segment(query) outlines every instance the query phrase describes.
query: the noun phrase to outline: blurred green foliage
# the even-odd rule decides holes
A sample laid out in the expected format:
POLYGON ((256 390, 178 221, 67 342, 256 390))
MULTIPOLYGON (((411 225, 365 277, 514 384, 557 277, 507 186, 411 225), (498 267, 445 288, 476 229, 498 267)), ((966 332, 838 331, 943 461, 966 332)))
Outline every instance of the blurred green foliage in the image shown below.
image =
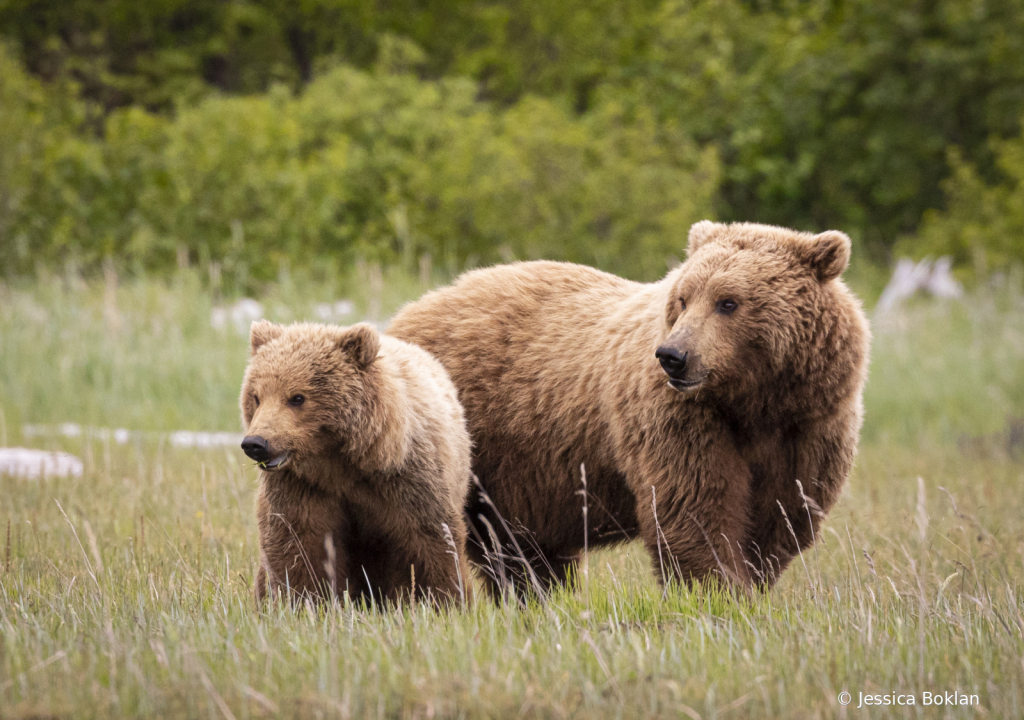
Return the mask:
POLYGON ((900 234, 914 232, 924 210, 942 206, 941 178, 947 175, 945 149, 954 143, 987 174, 992 168, 988 139, 1016 134, 1024 111, 1024 5, 1016 0, 891 0, 823 0, 815 2, 739 2, 735 0, 667 0, 658 11, 651 46, 623 84, 638 102, 657 108, 662 116, 683 118, 699 142, 718 142, 723 160, 722 216, 729 219, 751 219, 803 228, 839 227, 852 232, 879 260, 900 234))
POLYGON ((1012 220, 1020 185, 1011 158, 1024 116, 1024 4, 1013 0, 571 0, 394 0, 237 0, 209 4, 192 0, 0 0, 0 31, 14 51, 1 56, 0 165, 0 258, 12 273, 69 254, 88 264, 109 253, 141 268, 166 268, 186 249, 190 257, 249 267, 256 278, 270 276, 279 260, 308 264, 329 254, 336 263, 356 256, 405 261, 424 251, 453 267, 508 258, 548 257, 580 260, 644 278, 660 274, 668 257, 681 254, 687 223, 702 217, 770 222, 813 231, 835 226, 853 235, 859 256, 884 264, 893 253, 953 252, 961 262, 1003 264, 1022 260, 1020 223, 1012 220))
POLYGON ((471 76, 480 83, 482 96, 512 102, 526 92, 548 95, 567 94, 585 106, 589 91, 613 69, 630 61, 642 47, 657 0, 570 0, 554 3, 543 0, 273 0, 234 0, 230 3, 187 0, 0 0, 0 33, 17 40, 29 70, 48 78, 69 74, 81 82, 87 96, 110 108, 136 103, 155 110, 202 93, 205 86, 241 93, 265 92, 276 81, 297 87, 308 82, 327 59, 368 69, 390 50, 396 37, 423 50, 415 65, 424 76, 436 79, 450 74, 471 76))
POLYGON ((367 73, 342 66, 324 74, 296 97, 280 86, 255 96, 212 96, 167 118, 133 106, 116 110, 103 119, 102 138, 74 132, 75 117, 49 114, 46 89, 23 73, 6 56, 0 86, 5 101, 0 130, 12 139, 0 152, 5 168, 0 192, 8 198, 4 235, 14 240, 0 245, 0 262, 11 272, 31 270, 33 262, 56 263, 71 256, 80 265, 98 264, 108 255, 138 270, 165 270, 182 261, 217 262, 234 277, 272 278, 285 263, 350 262, 360 257, 413 266, 424 253, 455 268, 469 262, 545 256, 616 266, 623 273, 639 276, 663 274, 667 256, 681 253, 688 224, 710 214, 720 169, 714 148, 699 149, 671 123, 656 123, 648 112, 628 112, 610 101, 581 118, 549 99, 530 98, 504 111, 475 100, 475 85, 467 80, 422 81, 409 74, 367 73))
POLYGON ((898 249, 917 255, 952 255, 957 262, 974 269, 976 276, 984 277, 990 270, 999 270, 1019 264, 1024 256, 1024 133, 1014 139, 992 143, 1000 175, 996 183, 986 184, 976 166, 966 161, 958 149, 950 149, 949 161, 954 173, 943 183, 949 203, 945 212, 931 211, 926 213, 918 236, 902 240, 898 249))

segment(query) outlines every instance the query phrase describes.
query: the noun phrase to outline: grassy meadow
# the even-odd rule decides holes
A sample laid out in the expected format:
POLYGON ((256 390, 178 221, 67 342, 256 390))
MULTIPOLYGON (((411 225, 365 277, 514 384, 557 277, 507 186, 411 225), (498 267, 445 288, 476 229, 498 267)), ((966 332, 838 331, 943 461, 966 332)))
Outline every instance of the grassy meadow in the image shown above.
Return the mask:
MULTIPOLYGON (((226 302, 193 270, 165 281, 49 275, 0 287, 0 445, 68 451, 85 463, 81 478, 33 480, 0 475, 0 718, 406 718, 1020 717, 1024 712, 1024 562, 1024 295, 1018 278, 979 288, 961 303, 915 302, 874 323, 875 340, 863 438, 856 468, 816 547, 795 562, 772 593, 741 599, 711 591, 660 588, 638 543, 591 554, 577 585, 525 607, 478 602, 466 611, 436 612, 420 605, 398 611, 341 605, 318 609, 275 607, 257 613, 250 593, 257 554, 253 499, 258 473, 237 448, 181 449, 165 434, 177 430, 239 431, 237 396, 247 352, 247 334, 210 327, 211 309, 226 302), (860 694, 914 694, 917 707, 857 707, 860 694), (978 695, 975 707, 921 706, 925 692, 978 695), (67 421, 85 428, 78 436, 25 432, 26 426, 56 426, 67 421), (92 427, 136 430, 125 443, 92 427), (852 705, 838 703, 841 691, 852 693, 852 705)), ((314 280, 283 276, 258 297, 271 320, 321 319, 321 304, 350 299, 353 311, 335 321, 383 320, 403 302, 423 292, 433 280, 365 266, 349 277, 314 280)))

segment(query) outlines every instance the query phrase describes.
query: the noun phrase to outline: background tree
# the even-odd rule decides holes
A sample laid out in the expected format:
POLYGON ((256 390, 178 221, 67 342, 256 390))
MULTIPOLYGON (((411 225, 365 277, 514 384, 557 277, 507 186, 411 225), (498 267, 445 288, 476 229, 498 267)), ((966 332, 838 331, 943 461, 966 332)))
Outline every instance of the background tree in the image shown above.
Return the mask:
MULTIPOLYGON (((937 249, 938 217, 946 229, 964 209, 965 187, 1001 187, 1012 180, 1002 143, 1019 136, 1024 106, 1024 5, 1014 0, 567 0, 558 4, 536 0, 296 0, 154 0, 0 0, 0 33, 9 43, 3 130, 6 207, 0 230, 22 260, 76 253, 86 262, 129 245, 145 267, 163 267, 181 242, 196 256, 219 258, 237 243, 256 243, 257 227, 274 228, 300 256, 328 247, 340 257, 430 251, 457 264, 501 257, 561 257, 618 267, 630 253, 629 237, 660 255, 648 264, 625 265, 638 274, 661 272, 665 253, 680 255, 678 224, 700 215, 775 223, 803 229, 842 228, 855 238, 858 259, 887 264, 893 252, 919 254, 937 249), (221 193, 223 205, 198 211, 190 183, 221 193), (288 199, 325 193, 311 215, 288 199), (198 172, 216 155, 225 166, 216 182, 198 172), (324 154, 329 146, 348 158, 340 169, 324 154), (181 162, 190 152, 207 155, 190 171, 181 162), (358 119, 331 126, 341 107, 358 119), (408 218, 408 230, 397 231, 395 212, 408 218), (41 84, 19 74, 15 56, 41 84), (918 230, 928 216, 928 240, 918 230)), ((1015 250, 998 250, 996 265, 1022 260, 1015 250)), ((996 232, 970 234, 972 244, 995 242, 996 232)), ((964 268, 979 253, 961 247, 956 253, 964 268)))

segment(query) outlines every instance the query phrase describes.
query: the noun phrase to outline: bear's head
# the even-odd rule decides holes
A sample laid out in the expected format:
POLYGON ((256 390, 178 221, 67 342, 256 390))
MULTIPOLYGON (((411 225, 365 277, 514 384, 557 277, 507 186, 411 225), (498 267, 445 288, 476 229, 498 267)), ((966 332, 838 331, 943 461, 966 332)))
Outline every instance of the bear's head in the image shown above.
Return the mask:
POLYGON ((246 435, 241 448, 266 471, 275 471, 287 466, 297 469, 328 454, 336 454, 356 429, 370 399, 367 387, 381 344, 379 333, 372 325, 361 323, 347 328, 305 323, 282 326, 264 320, 252 323, 250 339, 250 361, 243 381, 240 403, 246 435))
POLYGON ((851 247, 849 238, 838 230, 814 235, 766 225, 747 223, 723 224, 705 221, 695 224, 689 233, 688 259, 664 281, 670 289, 664 311, 664 332, 654 353, 671 388, 694 399, 745 403, 744 412, 760 412, 786 403, 794 399, 806 405, 809 399, 795 397, 805 390, 815 393, 840 393, 857 384, 866 349, 867 331, 859 305, 839 278, 849 263, 851 247))

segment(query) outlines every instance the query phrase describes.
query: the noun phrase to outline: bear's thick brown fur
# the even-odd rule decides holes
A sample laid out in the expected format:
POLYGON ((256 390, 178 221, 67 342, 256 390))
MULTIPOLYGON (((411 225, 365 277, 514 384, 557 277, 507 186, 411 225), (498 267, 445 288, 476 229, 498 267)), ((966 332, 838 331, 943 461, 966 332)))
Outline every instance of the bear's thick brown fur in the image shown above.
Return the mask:
POLYGON ((472 581, 466 564, 464 507, 470 478, 470 442, 456 392, 443 367, 424 350, 379 333, 368 323, 345 328, 313 324, 278 325, 262 320, 251 328, 251 355, 240 398, 248 454, 262 460, 257 509, 261 556, 255 590, 258 600, 289 587, 299 596, 319 598, 347 591, 353 598, 399 601, 414 595, 444 601, 464 599, 472 581))
POLYGON ((424 347, 442 362, 458 389, 475 447, 473 468, 487 494, 472 492, 467 509, 476 542, 470 542, 471 559, 491 574, 494 591, 516 556, 530 561, 531 573, 512 573, 514 582, 539 584, 563 580, 585 545, 581 468, 585 466, 588 515, 586 542, 593 547, 639 536, 647 546, 659 578, 679 577, 688 583, 717 575, 742 586, 770 587, 797 552, 814 542, 820 520, 834 504, 851 469, 858 441, 870 335, 860 304, 839 278, 850 260, 850 239, 836 230, 814 235, 758 224, 718 224, 704 220, 690 230, 687 261, 656 284, 639 284, 583 266, 551 262, 524 262, 475 271, 403 308, 389 327, 391 335, 424 347))

